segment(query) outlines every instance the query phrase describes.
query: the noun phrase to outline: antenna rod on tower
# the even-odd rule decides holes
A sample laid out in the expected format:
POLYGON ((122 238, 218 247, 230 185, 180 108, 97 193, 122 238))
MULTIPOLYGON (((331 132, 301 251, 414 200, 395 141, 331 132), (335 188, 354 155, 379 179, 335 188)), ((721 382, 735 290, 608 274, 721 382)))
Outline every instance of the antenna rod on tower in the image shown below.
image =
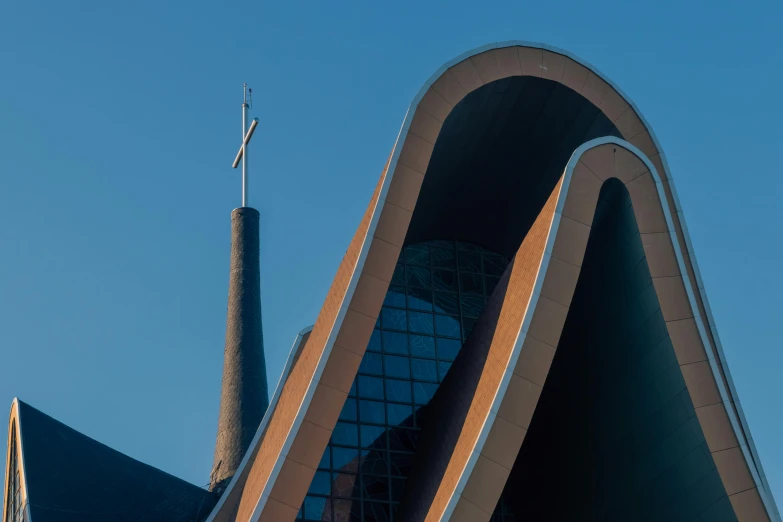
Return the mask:
POLYGON ((247 131, 247 112, 249 107, 248 98, 248 88, 246 82, 243 87, 244 87, 242 110, 242 151, 243 155, 242 162, 242 207, 248 207, 248 201, 247 196, 248 194, 248 175, 247 140, 245 139, 247 131))

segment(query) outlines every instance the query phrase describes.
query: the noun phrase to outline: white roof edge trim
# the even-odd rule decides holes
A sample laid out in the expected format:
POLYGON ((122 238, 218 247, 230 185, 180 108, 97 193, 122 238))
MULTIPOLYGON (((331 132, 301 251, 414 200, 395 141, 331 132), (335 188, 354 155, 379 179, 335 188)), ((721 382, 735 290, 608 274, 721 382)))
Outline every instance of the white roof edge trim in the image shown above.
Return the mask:
POLYGON ((302 329, 297 335, 290 350, 274 393, 266 412, 237 470, 217 503, 210 513, 205 522, 213 522, 215 518, 225 504, 230 492, 232 492, 241 475, 245 470, 255 449, 259 444, 274 411, 293 364, 294 357, 298 350, 305 335, 312 331, 314 325, 311 325, 302 329))

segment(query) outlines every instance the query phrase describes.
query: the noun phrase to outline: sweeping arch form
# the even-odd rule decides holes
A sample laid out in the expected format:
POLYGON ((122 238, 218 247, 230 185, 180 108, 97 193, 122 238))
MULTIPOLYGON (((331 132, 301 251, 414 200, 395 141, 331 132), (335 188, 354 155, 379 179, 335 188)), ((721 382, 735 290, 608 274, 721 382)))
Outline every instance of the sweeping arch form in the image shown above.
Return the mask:
MULTIPOLYGON (((722 395, 716 422, 728 425, 754 484, 752 489, 743 494, 754 513, 764 512, 771 521, 779 518, 725 362, 666 160, 654 134, 633 103, 595 69, 567 52, 543 45, 516 41, 487 45, 464 54, 443 66, 420 90, 409 109, 396 142, 365 213, 343 259, 316 322, 296 364, 283 385, 274 408, 269 411, 237 474, 241 481, 233 480, 224 496, 235 500, 219 503, 208 520, 293 520, 304 498, 364 354, 405 239, 436 144, 444 124, 454 108, 473 91, 510 77, 534 77, 554 82, 577 93, 593 105, 613 126, 623 140, 612 142, 631 152, 658 176, 655 185, 662 213, 667 217, 674 248, 699 337, 711 366, 715 385, 722 395)), ((459 503, 452 500, 459 497, 458 483, 467 488, 468 475, 460 472, 452 490, 441 492, 445 501, 441 514, 431 520, 449 519, 459 503)))

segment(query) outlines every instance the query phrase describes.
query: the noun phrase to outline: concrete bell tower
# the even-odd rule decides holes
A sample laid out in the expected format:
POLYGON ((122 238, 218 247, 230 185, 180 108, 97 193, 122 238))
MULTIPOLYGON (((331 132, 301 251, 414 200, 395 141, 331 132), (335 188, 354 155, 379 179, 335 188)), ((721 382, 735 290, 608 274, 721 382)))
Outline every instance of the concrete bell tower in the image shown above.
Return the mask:
POLYGON ((243 142, 234 164, 234 169, 242 161, 243 185, 242 206, 231 213, 231 250, 226 334, 219 418, 213 468, 210 480, 210 490, 221 494, 237 470, 268 407, 268 391, 263 341, 260 289, 259 244, 259 212, 248 205, 247 196, 247 146, 258 122, 254 120, 248 129, 246 125, 251 92, 245 84, 245 95, 243 105, 243 142))

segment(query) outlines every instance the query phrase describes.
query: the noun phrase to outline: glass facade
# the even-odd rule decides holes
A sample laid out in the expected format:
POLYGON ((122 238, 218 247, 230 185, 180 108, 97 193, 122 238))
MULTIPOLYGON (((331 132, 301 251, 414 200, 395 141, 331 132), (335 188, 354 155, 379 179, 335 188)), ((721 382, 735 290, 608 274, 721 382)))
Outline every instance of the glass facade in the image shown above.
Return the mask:
POLYGON ((6 498, 8 499, 4 520, 8 522, 24 522, 24 507, 22 501, 20 474, 17 451, 16 431, 14 426, 12 426, 11 433, 10 449, 9 468, 9 475, 6 480, 7 490, 6 498))
MULTIPOLYGON (((476 246, 452 241, 432 241, 406 247, 399 259, 378 320, 350 393, 298 516, 299 521, 344 521, 391 522, 402 497, 415 454, 420 431, 419 409, 429 402, 454 360, 508 263, 508 259, 476 246)), ((499 513, 492 520, 510 521, 499 513)))

